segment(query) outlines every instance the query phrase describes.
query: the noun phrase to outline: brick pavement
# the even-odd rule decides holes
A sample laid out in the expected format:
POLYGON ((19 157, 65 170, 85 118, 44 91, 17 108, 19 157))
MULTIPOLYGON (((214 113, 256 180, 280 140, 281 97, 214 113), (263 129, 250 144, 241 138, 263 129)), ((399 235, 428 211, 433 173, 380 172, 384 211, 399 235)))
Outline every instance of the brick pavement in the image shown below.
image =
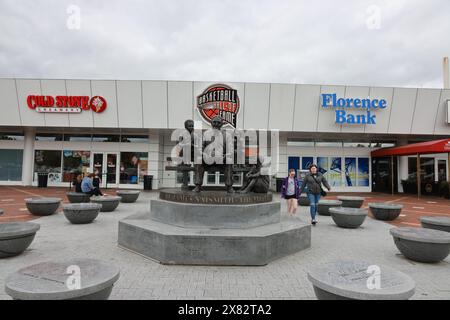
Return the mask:
MULTIPOLYGON (((263 267, 218 267, 196 266, 166 266, 117 247, 117 232, 119 220, 139 210, 148 210, 150 198, 157 198, 157 191, 142 193, 137 203, 121 204, 116 211, 109 213, 101 213, 94 223, 86 225, 71 225, 60 212, 52 216, 40 218, 33 220, 41 225, 41 229, 29 249, 20 256, 0 260, 0 299, 11 299, 4 292, 4 280, 7 275, 25 266, 47 260, 55 260, 82 257, 102 259, 118 266, 121 271, 121 276, 111 295, 111 299, 315 299, 314 292, 306 276, 307 271, 330 260, 341 258, 363 259, 376 264, 384 264, 398 269, 410 275, 417 283, 416 293, 412 299, 450 299, 450 257, 438 264, 426 264, 409 261, 400 255, 389 234, 390 224, 368 218, 360 229, 342 229, 335 226, 330 217, 319 217, 319 223, 312 231, 312 248, 275 261, 263 267)), ((422 213, 426 209, 414 209, 413 207, 426 207, 428 211, 449 213, 447 200, 432 199, 432 203, 422 203, 410 198, 398 200, 401 196, 390 196, 371 194, 367 202, 379 199, 404 203, 407 215, 400 218, 396 225, 416 219, 418 212, 422 213)), ((294 219, 309 220, 306 207, 299 207, 299 212, 294 219)), ((10 198, 14 193, 8 193, 9 187, 0 187, 1 200, 10 198)), ((282 200, 282 213, 286 212, 285 204, 282 200)), ((24 198, 29 196, 23 192, 18 198, 24 198)), ((7 208, 7 217, 13 217, 7 208)), ((31 192, 36 192, 43 190, 34 188, 31 192)), ((43 192, 51 194, 51 188, 43 192)), ((31 191, 24 188, 25 193, 31 191)), ((63 189, 61 195, 67 190, 63 189)))

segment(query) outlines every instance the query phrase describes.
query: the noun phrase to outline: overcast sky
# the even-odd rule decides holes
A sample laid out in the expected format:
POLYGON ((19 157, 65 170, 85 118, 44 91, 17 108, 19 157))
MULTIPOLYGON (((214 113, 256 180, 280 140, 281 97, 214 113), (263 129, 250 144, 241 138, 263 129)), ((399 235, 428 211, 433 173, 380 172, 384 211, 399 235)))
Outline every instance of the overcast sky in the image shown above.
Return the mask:
POLYGON ((442 87, 442 56, 450 56, 450 0, 333 1, 187 0, 143 1, 122 1, 0 0, 0 77, 141 79, 231 81, 397 86, 442 87))

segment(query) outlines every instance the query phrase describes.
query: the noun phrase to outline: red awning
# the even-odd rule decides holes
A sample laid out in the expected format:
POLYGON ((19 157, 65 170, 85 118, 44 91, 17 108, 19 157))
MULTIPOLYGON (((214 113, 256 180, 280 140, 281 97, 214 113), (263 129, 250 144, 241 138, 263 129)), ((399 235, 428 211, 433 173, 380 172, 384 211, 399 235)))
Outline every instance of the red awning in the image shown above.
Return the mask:
POLYGON ((411 144, 397 147, 387 148, 378 149, 371 152, 372 157, 398 156, 402 156, 420 154, 448 153, 450 153, 450 139, 443 139, 441 140, 437 140, 418 143, 411 144))

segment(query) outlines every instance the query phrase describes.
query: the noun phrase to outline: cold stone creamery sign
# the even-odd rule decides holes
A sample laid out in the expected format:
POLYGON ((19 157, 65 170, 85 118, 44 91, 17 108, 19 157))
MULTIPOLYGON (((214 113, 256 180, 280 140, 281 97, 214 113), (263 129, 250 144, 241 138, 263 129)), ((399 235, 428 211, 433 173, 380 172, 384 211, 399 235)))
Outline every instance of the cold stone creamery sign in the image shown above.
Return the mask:
POLYGON ((224 126, 228 125, 236 129, 237 115, 240 108, 240 103, 237 91, 229 86, 221 84, 215 84, 210 86, 197 97, 197 109, 204 120, 210 124, 213 117, 218 115, 224 120, 224 126))
POLYGON ((336 94, 332 93, 333 94, 321 94, 321 104, 323 108, 328 109, 333 108, 335 112, 335 123, 340 124, 367 124, 372 125, 376 124, 376 116, 372 111, 379 109, 385 109, 387 106, 387 101, 384 99, 375 99, 343 98, 338 98, 336 94), (362 114, 353 114, 352 111, 366 111, 362 114))
POLYGON ((27 104, 29 108, 41 113, 79 113, 83 111, 91 110, 96 113, 101 113, 107 108, 107 102, 102 96, 94 96, 90 98, 89 96, 57 96, 29 95, 27 98, 27 104))

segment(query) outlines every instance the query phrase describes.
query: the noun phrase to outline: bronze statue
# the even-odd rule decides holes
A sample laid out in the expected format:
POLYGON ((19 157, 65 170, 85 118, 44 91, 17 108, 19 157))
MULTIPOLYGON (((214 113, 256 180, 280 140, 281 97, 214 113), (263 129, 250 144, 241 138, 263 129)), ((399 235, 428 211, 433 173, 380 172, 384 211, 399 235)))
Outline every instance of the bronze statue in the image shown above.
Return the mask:
POLYGON ((270 185, 270 180, 268 175, 264 175, 261 171, 262 167, 262 164, 258 156, 257 162, 246 175, 246 181, 243 185, 239 192, 240 193, 247 193, 251 192, 258 193, 267 193, 269 189, 270 185))
MULTIPOLYGON (((218 143, 223 146, 223 151, 224 159, 223 164, 206 164, 203 160, 201 164, 194 164, 195 180, 195 187, 193 191, 200 192, 203 183, 204 173, 206 171, 208 172, 223 171, 225 182, 226 189, 228 193, 234 193, 233 184, 233 164, 227 164, 225 160, 226 153, 225 150, 226 145, 225 140, 225 134, 223 134, 222 137, 224 141, 218 143)), ((212 129, 214 129, 222 131, 223 121, 220 116, 216 116, 212 118, 211 123, 212 129)), ((203 145, 204 148, 214 141, 209 142, 204 142, 203 145)))

